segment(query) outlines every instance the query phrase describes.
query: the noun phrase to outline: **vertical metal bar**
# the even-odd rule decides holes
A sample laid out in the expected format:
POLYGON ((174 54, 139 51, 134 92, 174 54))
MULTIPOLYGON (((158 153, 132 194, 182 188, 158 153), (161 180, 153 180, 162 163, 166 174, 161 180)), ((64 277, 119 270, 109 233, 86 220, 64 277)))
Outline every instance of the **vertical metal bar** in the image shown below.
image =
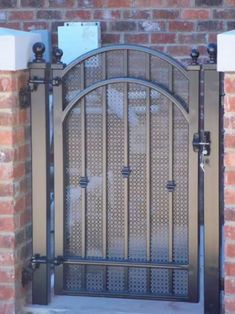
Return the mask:
MULTIPOLYGON (((125 178, 124 181, 124 207, 125 205, 124 212, 124 243, 125 241, 124 256, 126 261, 129 257, 129 178, 125 178)), ((124 109, 123 107, 124 113, 124 138, 125 142, 124 146, 124 162, 126 167, 130 166, 129 165, 129 131, 128 110, 128 83, 123 83, 124 85, 124 109)), ((126 77, 128 74, 128 50, 124 50, 124 73, 126 77)), ((129 270, 127 267, 125 270, 125 289, 128 290, 129 282, 129 270)))
POLYGON ((210 154, 206 159, 204 179, 204 233, 205 237, 204 258, 205 263, 204 282, 204 312, 207 314, 220 314, 220 229, 219 193, 219 137, 219 129, 220 93, 219 85, 220 81, 220 76, 216 69, 216 65, 208 65, 210 64, 204 66, 204 125, 205 131, 210 131, 211 150, 210 154))
POLYGON ((147 194, 146 203, 147 209, 146 213, 147 225, 147 261, 151 261, 151 143, 150 145, 151 139, 151 119, 150 114, 151 116, 150 107, 150 88, 147 88, 146 91, 147 95, 146 96, 146 112, 147 132, 146 151, 147 149, 146 156, 146 178, 147 182, 146 189, 147 194))
MULTIPOLYGON (((85 99, 84 96, 81 100, 81 151, 82 149, 81 158, 81 173, 82 177, 86 177, 86 156, 87 152, 86 147, 86 116, 85 99)), ((86 228, 87 224, 86 219, 87 197, 87 190, 84 188, 82 188, 81 191, 82 214, 81 220, 82 222, 82 232, 81 236, 82 246, 82 258, 86 258, 86 232, 87 232, 86 228)), ((82 91, 85 87, 85 64, 83 61, 81 64, 81 89, 82 91)), ((86 288, 86 265, 82 265, 82 274, 81 285, 83 290, 87 289, 86 288)))
POLYGON ((189 239, 188 245, 189 253, 189 270, 188 274, 189 290, 189 300, 193 302, 198 302, 199 270, 198 272, 199 264, 199 240, 198 201, 199 182, 198 177, 198 154, 193 151, 192 142, 194 133, 198 133, 199 121, 199 106, 200 84, 200 68, 199 64, 194 66, 188 66, 189 88, 189 135, 188 152, 189 156, 188 171, 188 183, 189 181, 188 190, 189 212, 188 222, 189 221, 188 225, 189 239))
MULTIPOLYGON (((150 262, 151 260, 151 95, 150 88, 146 88, 146 138, 147 136, 146 143, 146 198, 146 229, 147 227, 146 243, 147 247, 146 254, 147 261, 150 262)), ((145 63, 146 71, 146 79, 150 81, 150 54, 146 54, 146 59, 145 63)), ((151 269, 147 269, 147 292, 151 294, 151 269)))
MULTIPOLYGON (((63 256, 64 252, 64 158, 63 127, 62 118, 61 118, 63 111, 63 100, 62 85, 52 87, 53 88, 54 126, 54 188, 55 228, 55 256, 63 256)), ((55 267, 55 293, 60 294, 63 289, 63 265, 55 267)), ((52 64, 52 73, 53 77, 60 77, 63 68, 63 64, 52 64)))
MULTIPOLYGON (((146 132, 147 137, 146 142, 146 188, 147 195, 146 200, 147 211, 146 209, 147 229, 147 261, 151 261, 151 113, 150 88, 146 88, 146 124, 147 128, 146 132)), ((146 77, 148 81, 150 78, 150 56, 148 53, 146 56, 146 77)))
MULTIPOLYGON (((49 69, 47 64, 43 63, 30 63, 30 79, 36 78, 45 79, 45 84, 41 84, 37 86, 37 89, 32 92, 31 97, 32 106, 31 107, 31 116, 32 148, 32 206, 33 212, 32 216, 33 232, 33 254, 37 253, 43 256, 51 256, 50 247, 48 242, 50 233, 50 224, 47 217, 50 216, 50 201, 49 178, 49 162, 50 158, 49 139, 49 88, 48 84, 49 74, 49 69)), ((33 273, 32 292, 32 300, 34 304, 48 304, 50 300, 50 270, 49 265, 44 264, 33 273)))
MULTIPOLYGON (((103 224, 103 259, 107 259, 107 86, 103 86, 102 89, 102 93, 103 93, 102 97, 103 107, 102 111, 103 121, 103 220, 102 218, 103 224)), ((104 81, 107 77, 106 60, 106 53, 103 53, 102 57, 103 73, 103 77, 104 81)), ((107 290, 107 265, 104 269, 104 289, 107 290)))
MULTIPOLYGON (((86 125, 86 118, 85 101, 84 96, 81 100, 81 131, 82 153, 81 155, 82 163, 81 167, 82 177, 86 177, 86 125)), ((82 195, 81 193, 82 201, 82 258, 86 258, 86 207, 87 203, 86 196, 86 189, 82 189, 82 195)), ((84 87, 85 71, 84 67, 84 63, 85 62, 81 63, 81 88, 83 91, 84 87)))
MULTIPOLYGON (((107 255, 107 86, 102 87, 103 96, 102 94, 103 110, 103 140, 103 258, 106 259, 107 255)), ((102 56, 103 60, 102 59, 103 69, 103 78, 105 81, 106 77, 106 55, 105 52, 102 56)))
MULTIPOLYGON (((173 141, 174 116, 173 103, 169 103, 169 123, 168 127, 169 137, 169 146, 168 150, 169 154, 168 175, 168 180, 172 182, 173 180, 173 154, 174 150, 173 141)), ((169 221, 168 242, 168 262, 173 262, 173 208, 173 192, 169 192, 169 221)), ((169 64, 169 88, 172 93, 173 91, 173 66, 169 64)), ((173 292, 173 274, 172 270, 169 270, 169 291, 171 295, 173 292)))
MULTIPOLYGON (((128 113, 128 83, 124 83, 124 124, 125 144, 125 154, 124 158, 126 167, 130 166, 129 165, 129 140, 128 113)), ((129 253, 129 179, 125 178, 124 182, 125 196, 125 254, 124 252, 125 259, 128 259, 129 253)))

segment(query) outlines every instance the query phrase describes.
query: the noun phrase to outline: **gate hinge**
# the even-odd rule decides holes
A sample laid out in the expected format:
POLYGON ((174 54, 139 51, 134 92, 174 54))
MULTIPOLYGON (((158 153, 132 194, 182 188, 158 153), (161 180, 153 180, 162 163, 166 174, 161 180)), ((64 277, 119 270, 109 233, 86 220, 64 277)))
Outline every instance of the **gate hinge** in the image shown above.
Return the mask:
POLYGON ((52 86, 58 86, 62 83, 62 79, 58 77, 52 78, 54 79, 49 80, 41 79, 36 77, 34 78, 29 80, 26 87, 21 88, 19 92, 19 99, 20 107, 23 108, 29 107, 31 104, 31 92, 37 90, 38 85, 41 84, 46 84, 47 82, 52 86))
POLYGON ((36 254, 34 255, 33 255, 30 261, 27 265, 23 267, 22 274, 22 280, 21 278, 22 286, 24 287, 31 281, 32 281, 33 274, 35 270, 37 270, 40 266, 42 264, 50 264, 56 266, 63 264, 64 260, 62 256, 57 256, 57 257, 53 259, 49 259, 45 256, 40 256, 40 254, 36 254))
POLYGON ((34 89, 35 88, 31 88, 33 87, 28 83, 26 87, 21 88, 19 92, 19 102, 20 108, 24 109, 25 108, 30 107, 31 103, 31 93, 34 89))
POLYGON ((62 83, 62 79, 60 77, 56 77, 52 79, 48 80, 36 77, 32 78, 34 79, 29 79, 28 84, 30 87, 31 85, 31 90, 35 90, 39 84, 44 84, 48 83, 52 85, 53 86, 58 86, 62 83))
POLYGON ((49 264, 53 265, 58 266, 62 264, 63 264, 64 260, 62 256, 58 256, 52 259, 47 258, 47 256, 42 256, 39 254, 34 254, 31 259, 31 266, 33 270, 34 270, 40 267, 40 264, 49 264))
POLYGON ((210 132, 208 131, 203 131, 199 133, 195 133, 193 137, 193 150, 196 152, 203 152, 204 157, 205 156, 209 156, 210 154, 210 148, 211 144, 210 139, 210 132))

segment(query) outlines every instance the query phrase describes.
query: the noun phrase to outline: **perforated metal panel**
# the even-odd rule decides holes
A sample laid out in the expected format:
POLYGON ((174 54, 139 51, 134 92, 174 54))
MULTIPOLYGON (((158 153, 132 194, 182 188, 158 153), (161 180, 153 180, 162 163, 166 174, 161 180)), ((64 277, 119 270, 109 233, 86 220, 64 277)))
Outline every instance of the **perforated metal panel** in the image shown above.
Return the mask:
MULTIPOLYGON (((129 161, 131 172, 129 182, 129 259, 142 260, 146 261, 147 235, 147 214, 146 199, 147 192, 146 187, 146 144, 147 132, 146 109, 146 94, 147 88, 145 88, 135 84, 129 84, 128 93, 128 104, 129 140, 129 161)), ((139 270, 135 270, 137 274, 139 270)))
POLYGON ((169 224, 169 200, 168 193, 166 186, 168 180, 169 154, 169 132, 168 123, 169 125, 168 107, 170 103, 167 99, 156 92, 152 90, 151 97, 151 166, 152 164, 151 173, 152 173, 151 180, 152 207, 151 210, 151 260, 158 262, 168 262, 169 224))
POLYGON ((107 166, 108 188, 108 212, 107 210, 108 218, 108 236, 107 243, 108 241, 107 254, 109 259, 120 259, 124 258, 124 210, 123 212, 124 204, 124 182, 121 174, 121 170, 124 164, 124 146, 123 144, 125 140, 124 133, 124 126, 123 107, 124 101, 123 84, 108 85, 107 92, 108 111, 107 114, 107 166))
POLYGON ((190 260, 189 235, 189 216, 190 204, 188 194, 190 157, 189 152, 189 106, 184 105, 188 100, 188 87, 187 78, 168 61, 141 51, 116 49, 90 56, 67 71, 64 76, 63 130, 64 142, 64 190, 65 194, 64 211, 64 245, 63 250, 65 262, 63 269, 63 291, 67 293, 80 294, 173 299, 189 299, 189 266, 190 260), (180 83, 185 89, 181 94, 180 83), (174 82, 180 78, 182 82, 174 82))
POLYGON ((81 256, 81 237, 82 223, 83 223, 81 218, 82 212, 81 193, 81 189, 79 185, 79 179, 81 175, 81 160, 82 156, 81 141, 81 114, 80 103, 78 103, 73 109, 67 118, 64 125, 64 134, 65 152, 64 160, 65 186, 64 190, 65 196, 65 202, 64 207, 65 219, 64 223, 65 227, 65 243, 64 250, 66 255, 76 255, 81 256))

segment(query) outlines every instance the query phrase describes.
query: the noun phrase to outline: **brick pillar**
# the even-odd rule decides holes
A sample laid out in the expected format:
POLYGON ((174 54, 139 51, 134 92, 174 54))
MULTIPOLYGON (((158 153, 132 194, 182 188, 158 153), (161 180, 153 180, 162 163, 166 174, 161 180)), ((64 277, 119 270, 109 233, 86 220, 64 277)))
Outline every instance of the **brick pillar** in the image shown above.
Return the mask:
POLYGON ((225 74, 225 112, 224 117, 225 139, 225 156, 224 160, 225 170, 225 226, 225 295, 225 313, 235 313, 235 73, 231 73, 229 74, 225 74))
POLYGON ((29 109, 21 109, 18 96, 20 88, 26 84, 28 74, 27 71, 0 71, 0 314, 7 314, 22 313, 22 306, 24 305, 28 289, 22 287, 21 278, 23 265, 24 267, 31 254, 31 183, 30 169, 31 165, 30 160, 30 114, 29 109))

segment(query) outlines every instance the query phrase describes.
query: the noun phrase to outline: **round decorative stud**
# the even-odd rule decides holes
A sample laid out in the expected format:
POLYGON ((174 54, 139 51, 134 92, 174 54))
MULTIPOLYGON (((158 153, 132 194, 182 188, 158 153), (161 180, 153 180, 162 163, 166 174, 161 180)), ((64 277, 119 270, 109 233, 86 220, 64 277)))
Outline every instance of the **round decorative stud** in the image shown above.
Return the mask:
POLYGON ((34 58, 33 62, 45 62, 44 58, 43 60, 43 55, 45 51, 45 45, 43 43, 39 42, 38 42, 34 44, 32 49, 34 54, 35 54, 35 60, 34 58))
POLYGON ((53 50, 53 58, 55 63, 62 63, 61 61, 62 55, 63 57, 63 53, 62 49, 61 49, 57 47, 56 46, 53 50))
POLYGON ((214 43, 210 43, 208 46, 207 51, 209 55, 209 59, 208 63, 212 64, 216 64, 217 60, 217 45, 214 43))
POLYGON ((198 65, 198 63, 199 51, 195 48, 193 48, 190 55, 192 59, 191 64, 192 65, 198 65))

